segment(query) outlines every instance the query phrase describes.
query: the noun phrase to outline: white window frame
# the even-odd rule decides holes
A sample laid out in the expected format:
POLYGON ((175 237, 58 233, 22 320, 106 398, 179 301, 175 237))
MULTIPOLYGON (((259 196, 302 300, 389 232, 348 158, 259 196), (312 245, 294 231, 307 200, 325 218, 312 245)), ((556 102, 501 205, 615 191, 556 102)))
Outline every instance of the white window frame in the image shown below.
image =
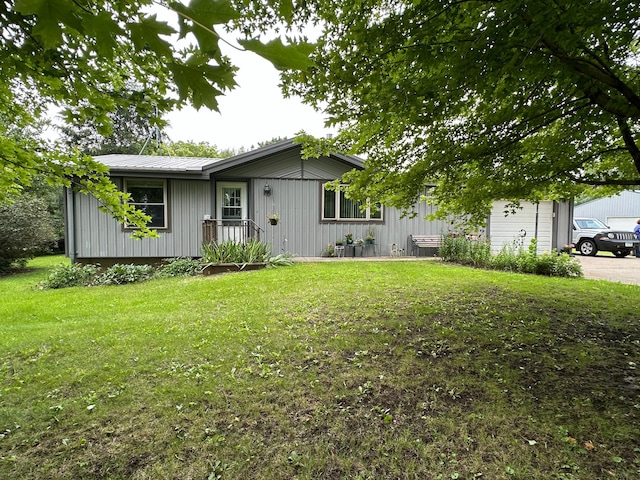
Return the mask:
MULTIPOLYGON (((167 181, 164 179, 140 178, 124 178, 123 187, 124 193, 129 193, 129 188, 132 186, 138 186, 146 184, 153 187, 162 187, 163 193, 163 199, 162 203, 156 202, 149 202, 145 203, 137 201, 127 203, 134 206, 138 209, 145 204, 150 205, 157 206, 161 205, 163 208, 163 212, 164 224, 161 226, 149 226, 150 228, 160 230, 166 230, 169 228, 168 211, 168 196, 167 181)), ((140 228, 133 225, 126 224, 124 228, 131 229, 135 229, 140 228)))
MULTIPOLYGON (((371 217, 371 210, 369 206, 366 208, 364 217, 360 218, 348 217, 341 217, 341 199, 343 198, 341 195, 341 188, 338 188, 334 190, 325 189, 327 184, 323 184, 322 187, 321 217, 322 221, 347 222, 384 222, 384 209, 381 204, 380 207, 377 211, 380 217, 371 217), (335 194, 334 202, 335 210, 335 217, 325 217, 325 198, 326 193, 331 193, 335 194)), ((346 185, 340 185, 342 186, 346 187, 346 185)))

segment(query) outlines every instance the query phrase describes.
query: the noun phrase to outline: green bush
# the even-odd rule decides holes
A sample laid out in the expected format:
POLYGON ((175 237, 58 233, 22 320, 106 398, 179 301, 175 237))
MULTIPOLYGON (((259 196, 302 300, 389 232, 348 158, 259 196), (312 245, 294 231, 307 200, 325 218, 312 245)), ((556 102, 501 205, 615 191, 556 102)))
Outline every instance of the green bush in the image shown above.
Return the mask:
POLYGON ((205 264, 214 263, 233 263, 237 264, 254 263, 263 263, 268 262, 271 255, 271 246, 254 239, 250 239, 247 243, 237 242, 230 240, 220 243, 212 243, 203 245, 202 250, 202 260, 205 264))
POLYGON ((496 254, 492 255, 490 251, 490 243, 485 240, 472 241, 462 237, 454 238, 446 236, 440 248, 440 256, 444 261, 479 267, 513 272, 534 274, 550 276, 573 277, 582 277, 582 270, 579 262, 566 253, 553 252, 540 254, 537 253, 537 242, 534 238, 527 249, 518 248, 514 245, 506 245, 496 254))
POLYGON ((126 265, 116 264, 106 270, 106 271, 95 278, 93 283, 96 285, 116 285, 140 282, 149 279, 153 272, 153 267, 150 265, 138 265, 130 264, 126 265))
POLYGON ((491 259, 490 243, 486 239, 476 240, 469 240, 464 237, 444 237, 439 251, 439 256, 445 261, 468 265, 473 265, 479 267, 486 267, 490 265, 491 259))
POLYGON ((95 276, 99 270, 99 266, 93 265, 69 264, 60 264, 52 269, 47 278, 39 283, 38 287, 42 289, 57 289, 78 286, 84 286, 91 285, 95 276))
POLYGON ((46 205, 40 198, 23 197, 10 204, 0 206, 0 272, 8 271, 13 267, 23 267, 27 260, 39 253, 48 251, 56 244, 56 237, 46 205))
POLYGON ((160 278, 178 277, 185 276, 194 276, 200 274, 202 270, 202 263, 198 260, 190 258, 179 257, 177 258, 172 258, 164 259, 164 264, 157 268, 155 275, 160 278))

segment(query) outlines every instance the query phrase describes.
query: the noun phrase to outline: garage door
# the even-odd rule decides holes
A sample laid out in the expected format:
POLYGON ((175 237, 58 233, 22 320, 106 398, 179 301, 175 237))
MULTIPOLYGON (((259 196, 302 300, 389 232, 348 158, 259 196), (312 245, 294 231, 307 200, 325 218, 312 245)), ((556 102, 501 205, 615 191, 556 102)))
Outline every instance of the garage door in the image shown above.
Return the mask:
POLYGON ((492 211, 489 221, 489 231, 491 243, 491 248, 494 253, 500 251, 504 245, 511 245, 517 243, 527 248, 531 239, 535 237, 537 232, 537 245, 539 253, 551 250, 552 237, 553 201, 542 201, 538 205, 527 202, 522 202, 522 208, 513 215, 504 216, 505 202, 495 202, 492 211))
POLYGON ((638 217, 617 217, 613 216, 608 218, 604 221, 610 228, 614 230, 633 231, 633 229, 637 223, 638 217))

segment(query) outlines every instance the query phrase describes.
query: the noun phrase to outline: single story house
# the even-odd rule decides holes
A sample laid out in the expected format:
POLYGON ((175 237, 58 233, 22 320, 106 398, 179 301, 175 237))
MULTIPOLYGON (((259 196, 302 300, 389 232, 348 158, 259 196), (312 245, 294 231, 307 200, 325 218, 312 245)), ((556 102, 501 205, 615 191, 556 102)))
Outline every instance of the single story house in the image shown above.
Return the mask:
POLYGON ((615 230, 632 231, 640 217, 640 191, 627 190, 612 196, 589 201, 574 207, 574 217, 579 218, 596 218, 615 230))
MULTIPOLYGON (((151 216, 151 226, 158 230, 160 238, 131 239, 132 229, 99 210, 97 199, 67 189, 65 195, 66 235, 66 253, 73 261, 104 264, 139 262, 152 262, 171 257, 200 257, 203 242, 231 239, 241 241, 253 237, 272 244, 274 254, 287 251, 302 257, 320 257, 327 247, 351 233, 355 239, 364 238, 369 230, 373 230, 376 243, 359 249, 345 250, 346 255, 389 255, 395 246, 406 254, 412 253, 409 235, 440 235, 450 230, 449 222, 424 220, 426 215, 434 212, 435 207, 422 203, 415 206, 418 216, 407 218, 398 209, 382 207, 378 212, 363 211, 341 192, 325 189, 325 184, 336 179, 349 170, 362 168, 363 160, 354 156, 334 154, 316 159, 301 159, 301 146, 290 139, 224 159, 128 155, 106 155, 95 158, 109 168, 112 181, 131 196, 131 202, 151 216), (276 225, 270 223, 269 216, 275 213, 280 217, 276 225)), ((488 232, 495 232, 503 242, 517 240, 521 230, 526 229, 529 240, 536 233, 545 235, 541 250, 565 245, 570 237, 570 208, 564 203, 546 202, 528 209, 526 215, 503 216, 499 211, 489 219, 488 232)))

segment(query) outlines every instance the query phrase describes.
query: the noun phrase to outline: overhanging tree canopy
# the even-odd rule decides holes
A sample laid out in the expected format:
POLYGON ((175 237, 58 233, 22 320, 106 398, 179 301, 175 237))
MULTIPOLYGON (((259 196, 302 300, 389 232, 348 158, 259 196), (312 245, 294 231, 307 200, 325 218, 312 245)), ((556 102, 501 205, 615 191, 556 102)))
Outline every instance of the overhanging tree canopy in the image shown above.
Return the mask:
MULTIPOLYGON (((106 210, 123 222, 143 224, 146 217, 127 207, 124 196, 109 182, 104 168, 82 155, 55 149, 40 139, 37 127, 47 108, 53 105, 61 109, 66 122, 83 124, 87 120, 100 127, 102 134, 110 131, 110 112, 133 107, 137 115, 158 122, 162 114, 187 102, 197 109, 201 107, 217 110, 217 98, 235 85, 234 76, 235 68, 219 49, 219 29, 241 19, 241 12, 228 0, 192 0, 188 3, 141 0, 0 0, 0 165, 0 202, 6 201, 35 174, 41 174, 54 181, 66 183, 72 178, 79 190, 96 196, 106 210), (149 11, 153 4, 174 14, 178 31, 149 11), (175 37, 184 39, 188 44, 176 46, 175 37)), ((309 67, 310 46, 304 43, 273 41, 266 44, 250 38, 239 42, 247 48, 272 61, 278 69, 309 67)), ((263 4, 273 20, 286 22, 291 18, 293 6, 292 0, 271 0, 263 4)))
POLYGON ((640 128, 640 75, 639 60, 640 4, 628 0, 588 1, 558 0, 479 0, 475 1, 439 0, 405 1, 376 0, 342 1, 317 0, 303 21, 314 19, 326 25, 314 57, 317 64, 314 71, 288 74, 284 83, 288 93, 302 95, 308 102, 327 111, 331 122, 344 128, 329 147, 367 155, 366 170, 347 174, 351 195, 362 202, 369 197, 397 207, 409 208, 432 182, 437 186, 430 192, 442 207, 441 214, 472 212, 477 223, 485 220, 490 199, 531 199, 568 197, 587 185, 608 185, 614 188, 640 184, 640 151, 637 140, 640 128))

